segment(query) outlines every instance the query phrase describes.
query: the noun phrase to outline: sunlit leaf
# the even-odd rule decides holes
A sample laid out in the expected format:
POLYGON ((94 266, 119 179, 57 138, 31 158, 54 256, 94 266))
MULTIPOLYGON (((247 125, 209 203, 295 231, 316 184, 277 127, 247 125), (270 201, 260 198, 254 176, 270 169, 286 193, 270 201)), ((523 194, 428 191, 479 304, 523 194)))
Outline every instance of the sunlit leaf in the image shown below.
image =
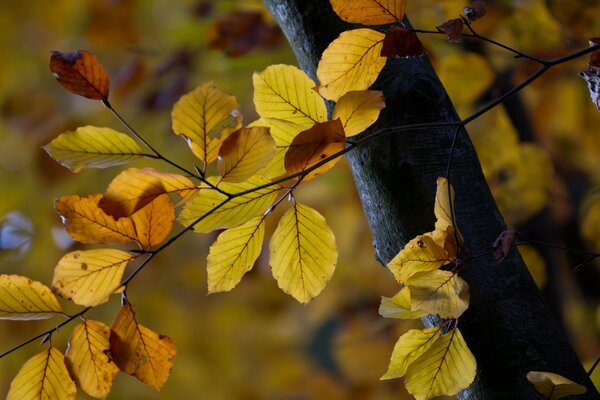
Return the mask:
POLYGON ((167 380, 173 365, 173 360, 176 354, 176 348, 169 337, 156 333, 137 322, 133 308, 131 304, 124 304, 111 327, 110 348, 113 359, 120 370, 159 390, 167 380))
POLYGON ((181 97, 174 106, 172 112, 172 127, 175 134, 185 136, 192 151, 204 164, 209 164, 217 159, 219 148, 223 139, 230 133, 239 127, 241 120, 241 115, 239 111, 239 105, 235 97, 224 92, 217 88, 212 81, 198 87, 193 91, 181 97))
POLYGON ((264 238, 264 217, 257 217, 237 227, 227 229, 219 235, 216 241, 211 245, 207 261, 208 287, 209 293, 222 292, 231 290, 239 283, 245 273, 249 271, 253 266, 261 251, 264 238))
MULTIPOLYGON (((200 221, 193 227, 196 232, 206 233, 218 229, 233 227, 243 224, 251 219, 262 215, 274 201, 280 187, 275 185, 234 197, 216 210, 215 207, 227 199, 226 195, 204 185, 197 195, 185 205, 179 216, 179 221, 182 225, 186 226, 198 220, 200 221)), ((222 183, 218 185, 220 189, 230 194, 250 190, 258 186, 267 184, 269 182, 265 177, 255 176, 244 182, 240 183, 222 183)), ((213 184, 218 181, 218 177, 211 177, 207 180, 213 184)))
POLYGON ((386 31, 380 55, 383 57, 402 58, 411 58, 420 56, 425 54, 425 50, 422 44, 414 32, 409 31, 408 29, 396 26, 393 26, 386 31))
POLYGON ((85 50, 79 50, 69 53, 64 53, 57 51, 52 51, 50 62, 50 70, 59 83, 68 91, 90 99, 103 100, 107 100, 109 92, 109 79, 108 74, 95 55, 85 50))
POLYGON ((323 53, 317 69, 317 74, 320 84, 318 88, 319 92, 323 97, 335 101, 348 92, 368 89, 376 79, 386 62, 386 57, 380 57, 384 34, 371 29, 357 29, 344 32, 330 44, 323 53))
POLYGON ((397 342, 392 353, 388 369, 381 379, 390 379, 402 377, 406 373, 408 366, 433 345, 438 340, 441 330, 439 326, 434 328, 418 329, 412 329, 402 335, 397 342))
POLYGON ((130 216, 151 202, 157 197, 162 194, 169 193, 174 193, 180 196, 183 202, 189 200, 198 190, 195 184, 184 176, 176 174, 159 171, 151 168, 130 168, 120 173, 117 177, 112 180, 99 204, 104 211, 115 218, 130 216))
POLYGON ((36 355, 29 359, 21 368, 16 376, 11 383, 9 391, 6 398, 8 400, 67 400, 76 398, 76 387, 66 368, 63 354, 57 349, 52 347, 36 355))
POLYGON ((441 270, 435 270, 426 272, 419 272, 413 275, 408 279, 407 284, 410 290, 411 306, 411 310, 416 311, 421 311, 440 316, 445 319, 456 319, 465 312, 469 304, 469 287, 467 283, 454 272, 441 270))
MULTIPOLYGON (((456 243, 448 243, 448 236, 452 236, 455 234, 453 224, 454 226, 454 189, 451 184, 449 188, 448 180, 442 176, 437 179, 437 185, 434 209, 434 214, 436 218, 435 230, 427 235, 431 236, 439 246, 444 246, 450 255, 455 256, 456 254, 456 243), (448 244, 452 244, 452 248, 448 248, 448 244)), ((463 240, 459 232, 455 233, 461 243, 463 240)))
POLYGON ((411 311, 411 295, 409 287, 405 285, 393 298, 382 297, 381 303, 379 309, 379 314, 385 318, 414 319, 420 318, 428 314, 421 311, 411 311))
POLYGON ((124 134, 111 129, 91 126, 84 126, 61 134, 44 147, 45 151, 58 162, 74 172, 78 172, 85 168, 104 168, 127 163, 145 156, 144 152, 132 138, 124 134))
POLYGON ((250 128, 242 128, 229 135, 223 142, 219 150, 217 169, 222 181, 227 182, 242 182, 249 178, 269 163, 275 154, 276 150, 276 143, 269 133, 269 128, 261 127, 252 127, 250 128))
POLYGON ((406 377, 405 384, 408 391, 418 400, 430 399, 443 395, 451 396, 466 388, 473 382, 476 372, 476 361, 458 329, 454 329, 438 337, 433 344, 409 365, 406 371, 406 377))
POLYGON ((316 85, 303 71, 294 66, 281 64, 268 66, 263 72, 253 74, 254 96, 254 103, 258 114, 263 118, 276 118, 302 125, 307 128, 318 122, 325 122, 327 118, 327 112, 324 101, 311 89, 316 85))
POLYGON ((158 196, 152 201, 130 216, 131 220, 136 231, 136 239, 143 247, 148 248, 156 246, 164 241, 171 231, 175 219, 174 206, 169 196, 165 194, 158 196))
MULTIPOLYGON (((294 139, 285 155, 285 168, 288 173, 292 174, 303 171, 313 166, 326 158, 343 150, 345 146, 345 137, 342 124, 339 119, 334 120, 317 124, 307 130, 300 133, 294 139)), ((325 172, 331 168, 339 161, 339 157, 328 162, 305 175, 304 179, 305 181, 313 178, 317 175, 325 172)))
POLYGON ((309 207, 295 202, 293 206, 286 212, 279 222, 270 242, 270 263, 273 274, 281 289, 295 298, 302 303, 307 303, 321 292, 334 273, 338 255, 334 235, 321 214, 309 207))
POLYGON ((369 25, 377 25, 388 24, 402 21, 406 6, 407 0, 330 0, 332 6, 337 15, 342 19, 348 22, 369 25))
POLYGON ((94 398, 103 399, 107 397, 111 390, 112 384, 119 370, 117 366, 112 360, 109 354, 110 346, 109 340, 110 336, 110 328, 101 322, 90 320, 86 320, 74 328, 69 340, 69 344, 66 354, 66 364, 74 379, 77 384, 81 389, 94 398))
POLYGON ((128 263, 136 258, 133 254, 116 249, 95 249, 84 251, 76 251, 68 253, 62 257, 55 269, 52 285, 56 293, 80 305, 87 306, 94 306, 106 302, 111 294, 120 286, 123 273, 128 263))
POLYGON ((39 282, 35 281, 23 276, 2 274, 0 277, 0 319, 21 320, 47 319, 62 311, 60 304, 55 296, 48 287, 39 282))
POLYGON ((378 119, 380 112, 385 106, 385 102, 381 91, 353 91, 347 93, 340 98, 336 104, 333 113, 332 119, 339 119, 342 123, 345 134, 348 137, 356 135, 364 131, 378 119))
POLYGON ((557 400, 567 396, 573 396, 583 394, 587 392, 587 388, 584 386, 576 383, 560 375, 554 373, 537 371, 529 371, 526 377, 529 382, 533 384, 536 390, 549 400, 557 400))

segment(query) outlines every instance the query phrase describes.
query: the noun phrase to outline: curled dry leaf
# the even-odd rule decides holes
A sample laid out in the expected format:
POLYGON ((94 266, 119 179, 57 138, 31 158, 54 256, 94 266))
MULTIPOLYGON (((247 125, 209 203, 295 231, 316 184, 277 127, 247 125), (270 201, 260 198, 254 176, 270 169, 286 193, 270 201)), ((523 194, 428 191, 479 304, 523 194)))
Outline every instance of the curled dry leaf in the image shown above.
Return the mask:
POLYGON ((95 55, 85 50, 78 50, 68 53, 64 53, 57 51, 51 51, 50 70, 60 84, 68 91, 90 99, 107 101, 109 93, 109 79, 108 74, 95 55))
POLYGON ((567 396, 583 394, 587 392, 587 388, 584 386, 576 383, 558 374, 548 372, 530 371, 526 377, 529 382, 534 385, 535 389, 549 400, 557 400, 567 396))
POLYGON ((463 21, 460 17, 455 19, 451 19, 440 25, 435 28, 440 32, 446 33, 448 35, 448 39, 450 43, 457 43, 463 31, 464 25, 463 21))
POLYGON ((408 58, 420 56, 425 54, 425 50, 422 44, 415 34, 404 28, 393 26, 386 31, 380 55, 383 57, 408 58))
POLYGON ((505 259, 510 249, 516 230, 514 226, 508 226, 498 237, 493 244, 492 248, 495 259, 499 262, 505 259))
MULTIPOLYGON (((600 49, 596 49, 598 50, 593 51, 590 57, 589 68, 590 69, 600 69, 600 49)), ((589 43, 590 47, 596 46, 600 45, 600 37, 590 38, 589 43)))
POLYGON ((467 6, 463 7, 463 11, 465 15, 469 21, 474 21, 484 16, 487 10, 485 2, 482 0, 474 0, 467 6))
MULTIPOLYGON (((593 102, 600 111, 600 50, 595 50, 590 57, 589 66, 588 70, 580 72, 579 74, 586 82, 593 102)), ((591 47, 594 46, 600 45, 600 37, 590 39, 589 43, 591 47)))

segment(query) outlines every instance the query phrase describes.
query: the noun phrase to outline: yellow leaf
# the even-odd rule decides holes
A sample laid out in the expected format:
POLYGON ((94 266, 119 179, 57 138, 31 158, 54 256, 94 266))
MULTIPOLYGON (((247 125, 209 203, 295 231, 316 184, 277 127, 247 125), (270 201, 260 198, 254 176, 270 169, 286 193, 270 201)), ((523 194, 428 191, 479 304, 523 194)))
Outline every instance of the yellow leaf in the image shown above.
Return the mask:
POLYGON ((346 136, 349 137, 356 135, 364 131, 378 119, 380 112, 385 106, 385 102, 381 91, 351 91, 342 96, 338 101, 335 106, 332 119, 340 119, 346 136))
POLYGON ((410 297, 413 311, 422 311, 431 314, 435 314, 445 319, 456 319, 465 312, 469 304, 469 287, 467 283, 455 273, 450 271, 438 270, 426 272, 420 272, 413 275, 408 279, 407 284, 410 289, 410 297))
POLYGON ((392 353, 387 372, 381 377, 382 380, 402 377, 406 373, 408 366, 427 350, 438 340, 441 329, 439 326, 434 328, 418 329, 412 329, 402 335, 397 342, 392 353))
MULTIPOLYGON (((457 246, 455 238, 455 231, 453 219, 454 213, 454 188, 448 184, 448 180, 442 176, 437 179, 437 188, 434 209, 434 213, 436 218, 435 231, 425 234, 432 237, 437 244, 444 247, 450 255, 456 256, 457 246)), ((461 243, 464 241, 461 235, 457 230, 456 235, 461 243)))
POLYGON ((62 311, 60 304, 55 296, 48 287, 39 282, 35 281, 23 276, 2 274, 0 277, 0 319, 21 320, 47 319, 62 311))
POLYGON ((488 87, 493 84, 496 75, 491 68, 488 60, 484 57, 478 54, 471 52, 464 52, 460 53, 456 52, 443 57, 436 68, 440 78, 448 92, 453 102, 464 109, 468 109, 474 101, 480 97, 488 87))
POLYGON ((180 196, 183 202, 189 200, 197 191, 196 185, 186 177, 176 174, 159 171, 151 168, 130 168, 120 173, 117 177, 112 180, 99 204, 104 211, 113 217, 118 218, 131 215, 151 202, 160 195, 166 193, 174 193, 180 196))
POLYGON ((176 353, 176 348, 169 337, 156 333, 142 325, 138 324, 131 304, 124 304, 111 327, 110 348, 114 361, 122 371, 134 377, 158 390, 164 385, 170 373, 176 353))
POLYGON ((411 319, 418 319, 428 314, 426 312, 418 311, 411 311, 411 295, 409 287, 405 286, 392 298, 383 297, 379 309, 379 314, 386 318, 411 319))
POLYGON ((401 22, 404 16, 407 0, 330 0, 332 6, 337 15, 342 19, 348 22, 369 25, 378 25, 389 24, 397 22, 401 22))
MULTIPOLYGON (((179 215, 179 221, 182 225, 186 226, 196 221, 200 220, 194 227, 195 232, 207 233, 216 229, 228 228, 241 225, 253 218, 262 215, 274 201, 280 186, 274 185, 259 190, 235 197, 219 208, 211 211, 215 207, 226 200, 227 196, 212 189, 204 186, 194 198, 187 203, 179 215)), ((255 176, 242 183, 219 183, 219 188, 228 193, 233 194, 251 189, 269 182, 265 177, 255 176)), ((218 181, 218 177, 209 177, 208 181, 214 184, 218 181)))
POLYGON ((438 337, 433 344, 409 365, 406 371, 405 387, 418 400, 430 399, 443 395, 452 396, 468 386, 473 382, 476 372, 476 361, 458 329, 454 329, 438 337))
POLYGON ((127 163, 144 156, 148 156, 131 137, 111 129, 91 126, 85 126, 63 133, 42 148, 59 163, 74 172, 78 172, 85 168, 104 168, 127 163))
POLYGON ((136 258, 134 255, 117 249, 96 249, 84 251, 76 251, 68 253, 62 257, 55 269, 52 285, 56 293, 80 305, 87 306, 94 306, 106 302, 111 294, 120 286, 123 273, 128 263, 136 258))
POLYGON ((526 377, 528 381, 534 385, 535 389, 549 400, 557 400, 567 396, 579 395, 587 392, 587 388, 584 386, 576 383, 560 375, 554 373, 537 371, 530 371, 526 377))
POLYGON ((208 285, 209 293, 222 292, 231 290, 239 283, 245 273, 249 271, 253 266, 261 251, 264 238, 264 217, 257 217, 237 227, 227 229, 219 235, 216 241, 211 245, 207 261, 208 285))
MULTIPOLYGON (((285 167, 288 173, 292 174, 303 171, 313 166, 328 157, 343 150, 345 146, 345 137, 342 125, 339 119, 316 124, 312 127, 302 132, 295 137, 285 156, 285 167)), ((312 179, 317 175, 325 172, 337 164, 340 158, 338 157, 317 168, 304 176, 305 181, 312 179)))
POLYGON ((454 261, 456 257, 449 254, 444 248, 440 246, 429 235, 420 235, 409 242, 387 265, 392 272, 399 283, 406 284, 409 278, 418 272, 431 271, 435 270, 454 261))
POLYGON ((260 73, 254 73, 253 77, 254 91, 254 103, 258 114, 264 118, 276 118, 302 125, 307 128, 318 122, 327 122, 327 111, 323 99, 311 89, 316 85, 303 71, 292 65, 270 65, 260 73))
POLYGON ((70 377, 64 362, 64 356, 60 351, 52 347, 30 358, 21 368, 16 376, 11 383, 9 391, 6 398, 8 400, 67 400, 76 398, 76 388, 75 384, 70 377))
POLYGON ((168 236, 171 231, 173 223, 175 219, 174 207, 170 198, 167 194, 160 195, 138 211, 134 213, 130 217, 137 233, 137 241, 145 248, 153 247, 161 243, 168 236))
POLYGON ((187 141, 195 156, 206 164, 216 161, 218 154, 218 150, 223 139, 230 133, 239 127, 241 120, 241 115, 239 111, 239 105, 235 97, 224 92, 217 88, 212 81, 198 87, 193 91, 181 97, 174 106, 172 112, 172 128, 175 134, 183 136, 187 141))
POLYGON ((380 55, 384 34, 371 29, 356 29, 343 32, 330 44, 323 53, 317 69, 317 76, 320 82, 318 89, 320 94, 327 99, 335 101, 350 91, 365 90, 376 80, 387 59, 380 55))
POLYGON ((102 399, 106 398, 110 392, 114 380, 119 370, 117 366, 112 360, 108 352, 110 348, 109 338, 110 338, 110 328, 101 322, 90 320, 86 320, 85 322, 76 326, 71 335, 66 353, 66 364, 77 385, 84 391, 92 397, 102 399))
POLYGON ((323 216, 314 209, 296 202, 283 216, 279 222, 270 242, 270 263, 273 274, 281 289, 295 298, 302 303, 307 303, 321 292, 334 273, 338 255, 334 235, 328 226, 323 216))
POLYGON ((276 150, 276 143, 269 133, 269 128, 261 127, 253 127, 249 128, 242 128, 234 132, 224 140, 219 150, 217 169, 222 182, 242 182, 249 178, 269 163, 275 154, 276 150))

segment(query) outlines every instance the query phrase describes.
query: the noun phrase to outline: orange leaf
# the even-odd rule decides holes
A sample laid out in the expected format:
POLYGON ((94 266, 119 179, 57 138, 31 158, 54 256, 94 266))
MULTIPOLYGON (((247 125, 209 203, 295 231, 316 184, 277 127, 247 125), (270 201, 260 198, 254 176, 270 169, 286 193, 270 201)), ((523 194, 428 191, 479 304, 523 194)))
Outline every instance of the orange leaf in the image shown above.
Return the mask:
POLYGON ((365 25, 379 25, 399 22, 403 19, 406 6, 407 0, 330 0, 332 7, 339 17, 347 22, 364 24, 365 25))
POLYGON ((422 44, 415 34, 404 28, 393 26, 386 31, 380 55, 384 57, 408 58, 420 56, 426 53, 422 44))
MULTIPOLYGON (((302 132, 296 136, 292 142, 288 151, 285 156, 285 166, 288 173, 293 174, 307 169, 328 157, 344 149, 345 143, 345 133, 341 121, 337 119, 335 120, 316 124, 309 129, 302 132)), ((304 180, 309 180, 333 167, 340 158, 336 158, 313 171, 307 174, 304 180)))
POLYGON ((447 33, 448 37, 450 43, 456 43, 460 37, 462 33, 464 26, 463 20, 461 18, 451 19, 440 25, 435 28, 440 32, 447 33))
POLYGON ((276 153, 276 144, 269 132, 269 128, 259 126, 250 128, 242 128, 229 135, 223 142, 219 150, 217 169, 222 181, 229 182, 242 182, 246 180, 266 166, 276 153))
POLYGON ((61 85, 68 91, 90 99, 107 101, 109 92, 109 79, 108 74, 95 55, 85 50, 78 50, 70 53, 64 53, 57 51, 52 51, 50 62, 50 70, 61 85))
POLYGON ((131 304, 124 304, 112 325, 110 339, 110 348, 114 361, 121 370, 158 390, 164 385, 170 373, 176 353, 176 348, 169 337, 156 333, 137 322, 133 308, 131 304))

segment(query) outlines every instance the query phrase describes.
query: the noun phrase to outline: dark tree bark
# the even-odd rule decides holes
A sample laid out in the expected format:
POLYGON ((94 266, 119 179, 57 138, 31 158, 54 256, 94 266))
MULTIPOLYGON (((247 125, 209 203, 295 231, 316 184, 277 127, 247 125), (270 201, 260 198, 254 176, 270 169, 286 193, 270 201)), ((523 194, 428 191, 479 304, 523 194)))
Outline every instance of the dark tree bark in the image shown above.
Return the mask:
MULTIPOLYGON (((540 399, 525 377, 528 371, 537 370, 557 373, 588 387, 588 394, 576 398, 587 399, 600 398, 563 333, 553 318, 517 252, 513 250, 501 264, 490 257, 479 257, 463 269, 461 275, 470 285, 471 297, 469 310, 460 318, 460 328, 479 364, 476 381, 460 395, 465 399, 540 399)), ((437 177, 444 175, 454 132, 454 127, 406 132, 384 136, 347 154, 372 232, 377 259, 385 264, 415 235, 432 230, 434 222, 433 209, 437 177)), ((376 124, 370 130, 422 122, 457 121, 458 117, 449 98, 426 57, 406 60, 389 60, 373 88, 383 91, 387 105, 376 124)), ((467 132, 463 130, 458 136, 450 178, 456 192, 455 207, 456 221, 472 254, 479 254, 489 250, 496 237, 504 230, 505 225, 482 174, 478 159, 467 132)), ((267 6, 282 28, 302 68, 314 79, 319 58, 326 47, 343 31, 353 27, 336 16, 327 0, 264 0, 267 6)))

